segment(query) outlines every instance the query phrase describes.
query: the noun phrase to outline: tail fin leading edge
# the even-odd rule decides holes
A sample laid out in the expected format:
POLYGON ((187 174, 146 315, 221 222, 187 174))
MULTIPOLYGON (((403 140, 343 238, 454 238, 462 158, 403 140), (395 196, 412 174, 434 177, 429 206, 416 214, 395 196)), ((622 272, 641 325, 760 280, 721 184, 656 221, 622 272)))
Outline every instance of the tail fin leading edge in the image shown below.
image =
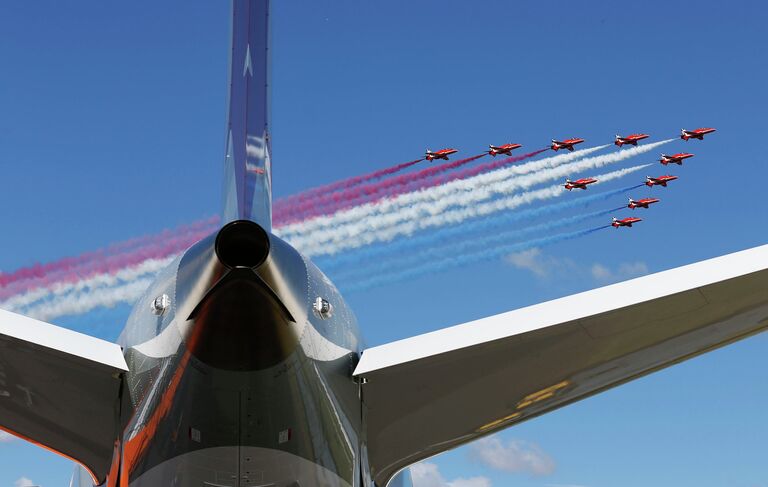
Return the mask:
POLYGON ((241 219, 254 221, 270 232, 272 221, 271 202, 270 85, 271 81, 269 0, 232 0, 232 42, 230 59, 228 114, 224 183, 224 203, 223 218, 224 222, 241 219))

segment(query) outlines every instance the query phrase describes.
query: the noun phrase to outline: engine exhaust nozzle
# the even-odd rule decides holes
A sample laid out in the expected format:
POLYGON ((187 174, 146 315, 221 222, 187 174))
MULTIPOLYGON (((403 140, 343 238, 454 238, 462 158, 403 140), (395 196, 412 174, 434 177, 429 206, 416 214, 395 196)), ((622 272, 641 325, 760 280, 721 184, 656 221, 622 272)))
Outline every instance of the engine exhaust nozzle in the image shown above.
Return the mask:
POLYGON ((267 232, 255 222, 244 220, 237 220, 229 223, 220 230, 215 240, 215 251, 218 258, 223 265, 231 269, 238 268, 257 268, 266 260, 270 250, 270 244, 267 232))

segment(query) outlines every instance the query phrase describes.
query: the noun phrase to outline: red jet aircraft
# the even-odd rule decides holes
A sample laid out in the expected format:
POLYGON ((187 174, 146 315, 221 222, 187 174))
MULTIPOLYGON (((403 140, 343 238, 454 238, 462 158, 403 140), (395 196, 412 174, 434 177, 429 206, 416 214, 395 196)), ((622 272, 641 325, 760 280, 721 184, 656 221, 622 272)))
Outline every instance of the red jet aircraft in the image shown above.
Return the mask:
POLYGON ((425 159, 429 161, 433 160, 438 159, 448 160, 448 156, 458 152, 458 150, 449 148, 434 152, 428 149, 426 150, 425 155, 425 159))
POLYGON ((586 190, 588 185, 597 182, 597 179, 593 178, 582 178, 572 182, 569 178, 563 186, 570 191, 575 188, 586 190))
POLYGON ((612 223, 612 227, 618 228, 624 226, 628 227, 632 227, 633 223, 637 222, 642 221, 640 218, 632 217, 625 218, 620 220, 614 217, 612 223))
POLYGON ((574 145, 581 143, 585 141, 585 139, 577 138, 573 138, 560 141, 552 139, 551 149, 557 151, 560 149, 566 149, 570 151, 574 151, 574 145))
POLYGON ((697 128, 699 129, 691 130, 681 129, 681 139, 686 140, 686 141, 691 138, 695 138, 703 141, 703 136, 716 131, 716 129, 712 128, 697 128))
POLYGON ((683 160, 694 156, 694 154, 688 153, 679 153, 671 155, 667 155, 662 153, 659 162, 662 164, 666 165, 670 163, 681 165, 683 160))
POLYGON ((488 153, 492 156, 496 157, 495 156, 499 154, 502 154, 510 156, 511 155, 511 151, 522 146, 521 144, 515 144, 510 143, 499 146, 489 145, 488 153))
POLYGON ((654 203, 659 202, 659 199, 653 198, 646 198, 639 200, 634 200, 631 198, 629 198, 628 208, 632 209, 639 208, 637 207, 648 209, 650 204, 654 203))
POLYGON ((647 175, 645 184, 650 187, 657 185, 664 186, 662 187, 667 187, 667 183, 674 180, 678 179, 678 176, 665 175, 664 176, 660 176, 656 178, 651 177, 647 175))
POLYGON ((648 138, 650 136, 647 134, 632 134, 625 137, 619 136, 621 135, 616 135, 614 144, 620 147, 626 144, 637 146, 638 141, 648 138))

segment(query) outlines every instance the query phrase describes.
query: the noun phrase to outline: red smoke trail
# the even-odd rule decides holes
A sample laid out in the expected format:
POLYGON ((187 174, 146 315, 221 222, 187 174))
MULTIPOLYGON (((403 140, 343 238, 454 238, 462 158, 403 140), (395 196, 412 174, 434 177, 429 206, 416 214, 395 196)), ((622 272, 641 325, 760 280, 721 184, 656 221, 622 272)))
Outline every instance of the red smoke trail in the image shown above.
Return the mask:
POLYGON ((183 250, 190 245, 213 231, 218 223, 219 217, 214 217, 170 230, 165 230, 161 233, 132 239, 111 245, 105 249, 85 253, 75 257, 69 257, 45 264, 36 264, 8 274, 0 274, 0 299, 6 299, 11 296, 38 288, 46 287, 59 283, 69 283, 99 274, 117 271, 125 266, 137 264, 148 258, 163 258, 183 250))
POLYGON ((416 164, 424 160, 424 158, 403 163, 367 174, 353 177, 344 180, 318 187, 310 189, 274 202, 273 210, 278 213, 299 202, 314 198, 318 196, 349 188, 393 174, 416 164))
POLYGON ((342 209, 366 202, 377 200, 381 197, 381 192, 385 195, 400 194, 405 186, 416 181, 420 181, 465 165, 488 154, 484 153, 478 155, 428 168, 414 173, 406 174, 389 178, 377 183, 359 186, 343 191, 324 196, 292 206, 287 213, 276 214, 276 220, 282 225, 314 216, 330 214, 342 209))
MULTIPOLYGON (((394 197, 401 194, 439 185, 456 180, 468 178, 486 172, 501 168, 506 166, 535 156, 549 150, 545 148, 517 156, 509 157, 447 174, 437 175, 428 173, 426 176, 416 177, 419 173, 413 173, 414 179, 403 184, 393 185, 380 192, 383 194, 373 193, 367 193, 342 202, 336 202, 332 205, 320 205, 302 213, 298 216, 292 215, 284 220, 279 220, 276 224, 282 225, 305 219, 314 216, 331 214, 337 211, 386 198, 394 197)), ((455 163, 460 163, 459 166, 476 159, 481 156, 442 165, 432 169, 439 169, 438 174, 457 167, 455 163)))
POLYGON ((112 244, 105 249, 84 253, 78 256, 68 257, 52 262, 44 264, 37 264, 19 269, 11 273, 0 273, 0 289, 18 280, 27 278, 42 277, 57 271, 73 268, 90 262, 95 259, 117 254, 148 244, 154 241, 161 240, 177 235, 196 231, 201 228, 207 228, 218 221, 218 217, 207 219, 182 226, 173 230, 166 229, 159 234, 147 235, 112 244))
POLYGON ((547 151, 550 148, 545 148, 521 155, 510 157, 488 163, 481 164, 464 170, 433 178, 428 181, 426 185, 421 187, 430 187, 439 185, 456 180, 465 179, 487 172, 502 168, 510 164, 522 161, 547 151))
MULTIPOLYGON (((219 223, 219 217, 215 216, 157 234, 144 236, 112 244, 106 248, 84 253, 78 256, 68 257, 52 262, 25 267, 10 273, 0 273, 0 300, 38 288, 45 288, 58 284, 72 283, 101 274, 109 274, 140 263, 148 259, 161 259, 180 252, 215 230, 219 223)), ((437 177, 441 173, 478 159, 481 155, 428 168, 412 175, 413 179, 401 176, 394 182, 384 182, 374 185, 367 185, 366 190, 348 202, 334 200, 333 205, 343 208, 362 202, 374 200, 471 176, 516 162, 543 152, 538 151, 527 154, 500 160, 437 177)), ((276 217, 276 226, 286 223, 285 218, 276 217)), ((394 172, 395 167, 376 172, 380 175, 385 171, 394 172)), ((419 160, 403 164, 414 165, 419 160)))
MULTIPOLYGON (((401 194, 444 184, 452 181, 470 178, 479 174, 502 168, 514 163, 522 161, 547 151, 550 148, 545 148, 539 150, 517 156, 508 157, 491 162, 464 169, 463 170, 437 176, 421 181, 415 181, 411 184, 407 186, 399 188, 395 191, 388 192, 376 200, 388 197, 394 197, 401 194)), ((354 207, 362 202, 353 202, 354 207)))
POLYGON ((162 259, 181 252, 200 239, 210 233, 208 230, 197 233, 188 234, 173 238, 144 247, 129 253, 110 257, 106 259, 102 258, 92 259, 90 265, 58 272, 54 275, 49 275, 32 280, 19 281, 14 283, 0 292, 0 299, 6 299, 14 295, 42 288, 50 288, 56 285, 70 284, 102 274, 113 274, 125 268, 135 266, 149 259, 162 259))

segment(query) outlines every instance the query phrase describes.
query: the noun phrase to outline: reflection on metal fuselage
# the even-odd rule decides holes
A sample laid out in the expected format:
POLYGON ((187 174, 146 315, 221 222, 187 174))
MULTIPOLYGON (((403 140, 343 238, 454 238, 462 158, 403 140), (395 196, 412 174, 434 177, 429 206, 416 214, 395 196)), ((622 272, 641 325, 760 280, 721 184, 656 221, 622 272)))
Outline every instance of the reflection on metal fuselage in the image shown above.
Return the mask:
POLYGON ((222 236, 240 222, 235 222, 193 246, 156 280, 135 308, 120 339, 130 368, 124 393, 121 486, 357 486, 369 475, 359 458, 364 447, 359 389, 351 377, 362 347, 355 318, 329 280, 314 265, 283 241, 243 222, 233 242, 224 242, 222 236), (171 304, 161 315, 154 314, 149 303, 165 293, 171 304), (330 316, 317 313, 312 307, 318 296, 332 305, 330 316), (265 252, 263 262, 256 264, 252 252, 265 252))

